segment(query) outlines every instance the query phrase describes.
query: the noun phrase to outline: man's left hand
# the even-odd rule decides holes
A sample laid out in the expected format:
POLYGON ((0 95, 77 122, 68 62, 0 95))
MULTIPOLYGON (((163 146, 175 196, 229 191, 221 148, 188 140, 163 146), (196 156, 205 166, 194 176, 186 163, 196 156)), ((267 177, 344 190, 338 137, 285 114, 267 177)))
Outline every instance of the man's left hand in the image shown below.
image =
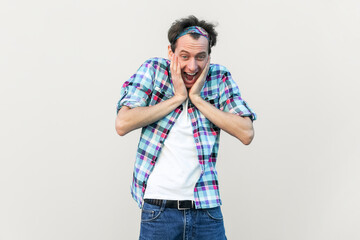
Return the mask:
POLYGON ((200 94, 203 87, 209 70, 210 62, 210 56, 209 56, 205 67, 202 72, 198 79, 191 88, 189 92, 189 97, 191 101, 196 100, 193 98, 197 98, 200 97, 200 94))

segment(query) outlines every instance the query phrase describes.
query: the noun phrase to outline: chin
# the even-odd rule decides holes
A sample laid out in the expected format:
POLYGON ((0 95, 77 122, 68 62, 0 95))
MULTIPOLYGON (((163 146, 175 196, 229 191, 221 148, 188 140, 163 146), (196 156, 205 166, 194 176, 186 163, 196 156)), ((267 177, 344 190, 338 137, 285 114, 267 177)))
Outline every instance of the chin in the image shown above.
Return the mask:
POLYGON ((188 90, 189 89, 195 84, 185 84, 185 86, 188 90))

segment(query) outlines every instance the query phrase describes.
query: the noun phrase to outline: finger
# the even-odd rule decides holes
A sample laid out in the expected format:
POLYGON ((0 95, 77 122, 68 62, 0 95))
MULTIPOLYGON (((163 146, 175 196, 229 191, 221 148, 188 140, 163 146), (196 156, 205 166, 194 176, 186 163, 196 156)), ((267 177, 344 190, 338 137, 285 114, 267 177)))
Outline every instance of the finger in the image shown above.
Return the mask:
POLYGON ((211 57, 209 55, 207 63, 207 68, 209 68, 210 64, 211 57))
POLYGON ((178 72, 178 57, 176 56, 174 56, 175 60, 174 62, 175 66, 175 70, 177 74, 178 72))
POLYGON ((204 69, 202 71, 200 77, 199 75, 199 79, 201 79, 201 81, 205 81, 206 80, 209 69, 209 64, 206 64, 204 69))
POLYGON ((173 58, 173 54, 170 59, 170 70, 173 71, 173 61, 174 63, 173 58))
POLYGON ((202 71, 201 75, 199 76, 202 78, 206 75, 207 75, 209 68, 209 60, 208 62, 205 66, 205 67, 202 71))
POLYGON ((178 60, 178 56, 177 58, 177 72, 180 76, 181 72, 181 68, 180 63, 178 60))
POLYGON ((173 67, 172 71, 175 78, 176 78, 177 70, 177 59, 174 53, 172 59, 173 57, 173 67))
POLYGON ((173 54, 172 58, 173 62, 173 69, 172 69, 175 76, 176 70, 176 66, 177 66, 176 62, 176 58, 174 54, 173 54))
POLYGON ((210 63, 211 57, 209 56, 206 67, 207 71, 205 72, 208 72, 210 65, 210 63))

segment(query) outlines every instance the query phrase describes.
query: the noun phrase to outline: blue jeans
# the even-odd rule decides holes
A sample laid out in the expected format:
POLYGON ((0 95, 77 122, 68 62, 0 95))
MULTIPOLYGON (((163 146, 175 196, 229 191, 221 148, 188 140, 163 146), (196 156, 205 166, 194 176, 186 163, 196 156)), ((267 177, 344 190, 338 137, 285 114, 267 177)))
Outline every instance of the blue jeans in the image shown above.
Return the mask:
POLYGON ((141 218, 140 240, 226 240, 225 232, 222 213, 220 207, 205 209, 194 209, 180 210, 173 208, 165 208, 166 201, 163 201, 162 207, 145 203, 144 204, 142 209, 141 218))

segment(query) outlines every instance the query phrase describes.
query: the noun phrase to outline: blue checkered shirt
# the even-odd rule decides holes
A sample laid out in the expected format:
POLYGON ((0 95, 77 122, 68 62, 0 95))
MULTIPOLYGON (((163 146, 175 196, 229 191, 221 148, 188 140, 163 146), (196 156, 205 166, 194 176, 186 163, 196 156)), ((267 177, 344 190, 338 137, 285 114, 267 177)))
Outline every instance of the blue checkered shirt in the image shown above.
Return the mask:
MULTIPOLYGON (((212 208, 221 205, 217 175, 217 172, 215 168, 219 145, 220 128, 215 125, 211 122, 189 101, 188 112, 191 118, 193 133, 199 161, 201 168, 201 175, 194 189, 195 208, 212 208)), ((122 86, 120 99, 117 105, 117 112, 123 106, 127 106, 131 108, 151 106, 171 98, 174 94, 173 86, 171 82, 170 61, 162 58, 152 58, 143 63, 136 73, 127 81, 122 86)), ((131 186, 131 194, 141 209, 148 179, 156 163, 164 143, 176 120, 183 110, 183 106, 179 105, 176 109, 161 119, 153 123, 142 128, 141 135, 136 156, 133 175, 133 180, 131 186)), ((256 119, 256 115, 249 107, 245 101, 241 98, 239 90, 230 73, 225 67, 217 64, 210 64, 209 71, 203 88, 201 92, 202 98, 220 110, 238 115, 243 117, 247 116, 254 120, 256 119)))

